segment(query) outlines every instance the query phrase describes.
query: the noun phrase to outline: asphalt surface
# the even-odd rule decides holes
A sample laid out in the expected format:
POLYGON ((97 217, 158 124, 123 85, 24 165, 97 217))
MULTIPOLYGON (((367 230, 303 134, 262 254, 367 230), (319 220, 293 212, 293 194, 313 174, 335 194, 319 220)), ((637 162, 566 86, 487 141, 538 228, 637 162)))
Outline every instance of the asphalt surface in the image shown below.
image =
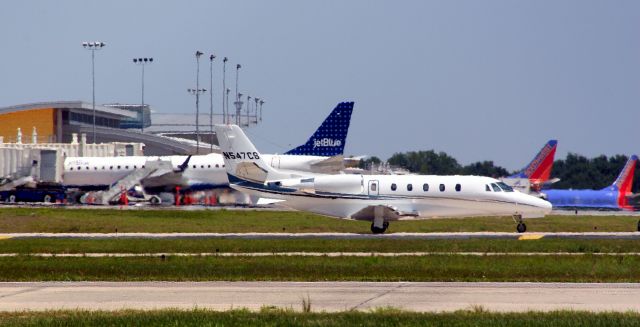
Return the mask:
POLYGON ((483 232, 459 232, 457 233, 393 233, 380 235, 349 233, 0 233, 0 239, 19 238, 70 238, 93 239, 124 238, 148 238, 152 239, 179 238, 225 238, 248 239, 285 239, 308 238, 335 239, 422 239, 426 240, 433 239, 475 239, 479 238, 490 239, 511 239, 532 240, 544 238, 565 239, 640 239, 640 232, 555 232, 533 233, 483 232))
POLYGON ((31 310, 74 309, 102 310, 178 308, 184 309, 203 308, 222 310, 237 308, 257 310, 265 306, 272 306, 302 310, 302 299, 310 299, 312 311, 368 310, 381 307, 392 307, 415 311, 432 312, 463 310, 471 310, 480 306, 489 311, 548 311, 565 309, 595 311, 640 311, 640 284, 594 283, 581 284, 569 283, 484 283, 334 282, 111 282, 38 282, 16 283, 0 283, 0 310, 7 311, 31 310))

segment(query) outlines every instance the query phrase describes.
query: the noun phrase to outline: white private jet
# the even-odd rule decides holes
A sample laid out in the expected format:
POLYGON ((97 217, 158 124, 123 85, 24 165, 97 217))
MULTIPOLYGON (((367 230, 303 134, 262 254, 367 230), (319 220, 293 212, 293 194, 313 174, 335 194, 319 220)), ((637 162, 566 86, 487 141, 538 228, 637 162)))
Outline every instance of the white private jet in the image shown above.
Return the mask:
POLYGON ((241 129, 236 125, 215 125, 216 131, 222 152, 231 187, 254 196, 262 198, 284 200, 281 204, 296 209, 334 217, 371 221, 371 232, 376 233, 385 233, 390 221, 406 218, 430 218, 484 216, 513 216, 518 223, 517 228, 518 232, 526 232, 526 226, 521 219, 543 217, 551 211, 551 203, 536 197, 516 191, 495 178, 475 176, 401 175, 329 175, 280 170, 274 168, 267 163, 241 129))
MULTIPOLYGON (((65 159, 63 180, 65 187, 89 190, 100 190, 105 189, 138 170, 144 169, 146 164, 151 161, 171 161, 171 167, 157 170, 141 180, 146 191, 151 192, 173 191, 176 186, 191 190, 200 190, 228 186, 228 180, 221 154, 213 153, 205 155, 181 156, 138 156, 116 157, 69 157, 65 159)), ((315 172, 335 173, 343 169, 346 162, 350 162, 351 158, 344 158, 343 153, 354 103, 350 102, 343 102, 338 104, 306 143, 283 154, 265 155, 265 159, 273 168, 315 172)))

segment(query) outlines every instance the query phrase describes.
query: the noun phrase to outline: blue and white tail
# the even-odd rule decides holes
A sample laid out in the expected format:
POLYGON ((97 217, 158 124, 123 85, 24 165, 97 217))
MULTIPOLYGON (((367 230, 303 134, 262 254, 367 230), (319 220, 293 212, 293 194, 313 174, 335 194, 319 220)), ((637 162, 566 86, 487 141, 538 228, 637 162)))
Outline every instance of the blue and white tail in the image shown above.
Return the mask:
POLYGON ((310 138, 306 143, 286 152, 285 154, 294 155, 332 156, 341 155, 343 154, 351 118, 352 111, 354 106, 354 102, 340 102, 310 138))
POLYGON ((231 183, 239 181, 247 181, 257 183, 263 183, 268 180, 291 178, 290 174, 281 173, 270 166, 264 161, 258 151, 239 126, 235 125, 215 125, 215 130, 223 157, 225 164, 225 168, 231 183))

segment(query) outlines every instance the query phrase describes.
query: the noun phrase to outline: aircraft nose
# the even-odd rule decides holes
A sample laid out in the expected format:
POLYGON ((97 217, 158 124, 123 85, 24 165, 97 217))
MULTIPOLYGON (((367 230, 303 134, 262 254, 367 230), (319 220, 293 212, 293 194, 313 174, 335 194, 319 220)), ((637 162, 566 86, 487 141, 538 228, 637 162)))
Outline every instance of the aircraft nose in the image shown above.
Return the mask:
POLYGON ((526 199, 526 203, 534 207, 538 210, 543 212, 545 215, 550 213, 552 209, 552 206, 550 202, 540 198, 530 195, 526 194, 522 194, 528 199, 526 199))

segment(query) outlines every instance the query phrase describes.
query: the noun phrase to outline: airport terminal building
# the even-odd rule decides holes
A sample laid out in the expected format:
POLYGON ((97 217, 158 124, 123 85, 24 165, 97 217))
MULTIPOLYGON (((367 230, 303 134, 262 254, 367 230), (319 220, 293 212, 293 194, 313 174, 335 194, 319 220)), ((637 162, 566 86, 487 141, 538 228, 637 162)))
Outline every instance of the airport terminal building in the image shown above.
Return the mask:
MULTIPOLYGON (((6 107, 0 107, 0 135, 5 143, 17 142, 19 138, 18 131, 25 136, 22 140, 32 140, 32 136, 37 138, 37 143, 68 143, 72 141, 72 134, 86 134, 88 142, 95 143, 118 142, 136 142, 145 144, 144 155, 171 155, 192 154, 196 153, 196 147, 192 142, 141 132, 141 126, 151 127, 150 111, 148 106, 119 104, 103 105, 95 105, 95 141, 93 137, 94 124, 93 126, 94 111, 91 103, 80 101, 55 101, 24 104, 6 107)), ((200 153, 205 149, 201 148, 200 153)))

